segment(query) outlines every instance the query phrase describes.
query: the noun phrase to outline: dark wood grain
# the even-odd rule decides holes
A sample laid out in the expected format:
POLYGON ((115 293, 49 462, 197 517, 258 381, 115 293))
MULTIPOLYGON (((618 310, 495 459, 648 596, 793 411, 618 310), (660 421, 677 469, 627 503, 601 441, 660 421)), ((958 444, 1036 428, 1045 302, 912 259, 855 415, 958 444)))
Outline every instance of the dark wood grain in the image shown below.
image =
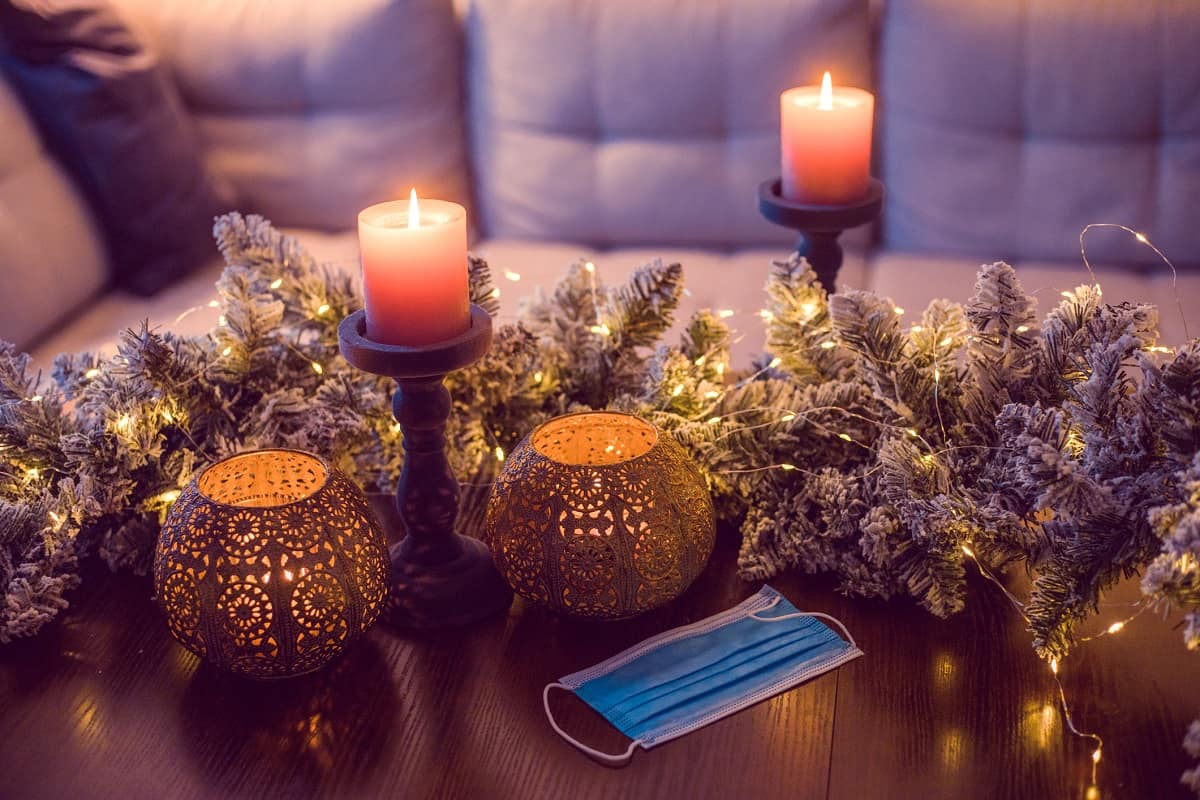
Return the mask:
MULTIPOLYGON (((867 655, 839 670, 699 731, 636 756, 627 769, 602 768, 558 739, 542 717, 542 686, 663 630, 725 609, 758 589, 735 578, 736 543, 725 534, 707 571, 680 601, 641 618, 609 624, 564 619, 518 601, 508 615, 462 630, 402 635, 381 626, 321 673, 285 681, 253 682, 213 672, 171 640, 151 596, 150 581, 91 568, 69 611, 37 637, 0 650, 0 798, 147 797, 657 798, 662 797, 839 798, 936 797, 1081 797, 1087 781, 1089 744, 1064 735, 1049 673, 1030 651, 1028 633, 993 587, 977 580, 967 613, 945 622, 907 604, 843 599, 828 580, 793 575, 772 583, 800 607, 834 613, 848 624, 867 655)), ((1079 724, 1101 731, 1108 744, 1100 776, 1105 797, 1186 797, 1177 780, 1187 761, 1179 745, 1187 723, 1200 709, 1196 665, 1168 623, 1146 616, 1117 636, 1088 643, 1062 665, 1079 724)), ((601 750, 623 751, 624 739, 576 698, 559 693, 552 704, 562 725, 601 750)), ((1134 600, 1137 586, 1127 584, 1117 600, 1134 600)))
MULTIPOLYGON (((997 589, 982 580, 974 580, 969 611, 939 624, 911 605, 838 600, 837 611, 856 634, 868 656, 841 670, 829 798, 948 797, 1083 797, 1090 783, 1093 742, 1067 733, 1060 711, 1057 688, 1046 663, 1034 656, 1023 620, 997 589)), ((1180 745, 1189 720, 1200 713, 1199 659, 1187 652, 1171 622, 1145 615, 1120 633, 1080 644, 1060 665, 1060 674, 1077 728, 1102 734, 1105 744, 1097 782, 1104 798, 1154 798, 1191 797, 1178 782, 1188 760, 1180 745)), ((1112 593, 1084 634, 1096 632, 1133 612, 1127 604, 1141 597, 1136 581, 1127 581, 1112 593)), ((1019 583, 1013 587, 1022 596, 1028 587, 1019 583)))

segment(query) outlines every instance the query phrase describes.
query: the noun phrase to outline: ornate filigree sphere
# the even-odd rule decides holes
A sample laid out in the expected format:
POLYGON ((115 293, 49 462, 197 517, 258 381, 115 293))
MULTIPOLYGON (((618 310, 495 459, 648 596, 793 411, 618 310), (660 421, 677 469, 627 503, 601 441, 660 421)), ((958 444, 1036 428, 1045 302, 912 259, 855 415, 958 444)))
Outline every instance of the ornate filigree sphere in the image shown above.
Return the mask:
POLYGON ((543 424, 524 439, 510 455, 489 499, 485 531, 497 568, 515 592, 528 599, 577 616, 612 619, 632 616, 662 605, 680 595, 704 568, 713 548, 715 533, 713 507, 702 476, 680 445, 640 418, 616 412, 591 412, 560 417, 543 424))
POLYGON ((360 489, 314 454, 290 450, 265 450, 234 455, 207 468, 181 492, 161 531, 154 564, 155 591, 174 637, 191 651, 226 670, 255 677, 280 677, 313 671, 324 665, 379 617, 389 582, 389 564, 384 535, 360 489))

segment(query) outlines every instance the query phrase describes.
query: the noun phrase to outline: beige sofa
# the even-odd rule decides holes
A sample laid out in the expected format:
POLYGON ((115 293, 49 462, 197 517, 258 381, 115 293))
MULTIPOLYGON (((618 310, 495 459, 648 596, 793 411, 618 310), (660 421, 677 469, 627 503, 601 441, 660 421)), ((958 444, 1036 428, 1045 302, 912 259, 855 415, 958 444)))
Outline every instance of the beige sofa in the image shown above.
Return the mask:
MULTIPOLYGON (((520 298, 553 283, 572 259, 589 257, 611 281, 655 256, 684 263, 688 289, 681 318, 695 308, 730 309, 739 338, 734 358, 744 364, 764 346, 759 310, 769 262, 789 251, 793 236, 758 219, 753 196, 756 182, 777 172, 777 92, 831 64, 845 82, 871 86, 878 94, 875 172, 887 181, 889 195, 881 228, 850 234, 840 285, 878 290, 915 315, 935 295, 967 300, 980 262, 1008 259, 1048 308, 1060 291, 1086 281, 1075 238, 1086 221, 1124 222, 1148 232, 1181 264, 1200 257, 1200 157, 1169 155, 1200 140, 1197 87, 1138 69, 1131 79, 1167 99, 1149 109, 1108 108, 1102 98, 1118 62, 1141 55, 1154 31, 1129 21, 1136 6, 1171 47, 1200 31, 1200 15, 1163 0, 1150 9, 1128 0, 1083 13, 934 0, 891 2, 876 15, 867 0, 708 0, 704 3, 481 0, 454 8, 449 0, 225 1, 202 4, 118 0, 117 5, 170 69, 195 119, 212 170, 236 189, 241 209, 262 213, 296 235, 320 258, 357 271, 356 210, 419 185, 422 193, 467 201, 474 224, 474 249, 519 280, 499 279, 504 318, 515 316, 520 298), (1105 165, 1146 149, 1183 176, 1170 184, 1132 185, 1105 165), (1091 36, 1094 49, 1054 56, 1049 43, 1016 39, 1032 20, 1068 36, 1091 36), (1164 120, 1160 130, 1112 127, 1111 118, 1155 112, 1164 120), (997 119, 995 107, 1029 102, 1029 92, 1048 96, 1047 104, 997 119), (1044 88, 1059 70, 1068 85, 1044 88), (1092 148, 1097 131, 1106 131, 1105 148, 1092 148)), ((201 333, 214 325, 217 260, 150 300, 108 290, 100 236, 69 176, 46 154, 12 93, 0 82, 0 290, 15 309, 0 324, 0 335, 30 348, 41 366, 62 350, 111 350, 119 331, 142 320, 183 333, 201 333)), ((1107 299, 1159 303, 1166 342, 1184 338, 1170 275, 1146 248, 1097 236, 1093 256, 1107 299)), ((1187 308, 1200 293, 1200 278, 1185 272, 1177 289, 1187 308)), ((1200 77, 1200 57, 1181 48, 1173 70, 1200 77)))

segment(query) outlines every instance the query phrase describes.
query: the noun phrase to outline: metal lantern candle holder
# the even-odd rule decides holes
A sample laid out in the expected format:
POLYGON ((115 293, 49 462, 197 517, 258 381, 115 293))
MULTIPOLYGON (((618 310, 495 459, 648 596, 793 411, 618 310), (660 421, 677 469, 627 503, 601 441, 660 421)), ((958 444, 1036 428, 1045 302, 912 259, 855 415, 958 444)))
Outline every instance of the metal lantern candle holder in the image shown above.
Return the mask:
POLYGON ((781 179, 775 178, 762 182, 758 189, 758 202, 760 214, 770 222, 799 231, 800 235, 796 251, 808 260, 825 290, 829 293, 836 291, 836 277, 843 260, 843 251, 838 239, 842 231, 872 222, 879 217, 884 197, 884 184, 876 178, 869 178, 867 193, 857 202, 840 205, 814 205, 792 201, 782 196, 781 179))
POLYGON ((446 457, 445 426, 451 410, 451 397, 443 381, 448 372, 476 363, 489 349, 492 337, 492 319, 482 307, 470 305, 470 326, 465 333, 443 342, 418 346, 382 344, 366 337, 366 314, 361 310, 344 318, 339 326, 339 350, 350 364, 369 373, 395 378, 398 386, 393 399, 393 414, 402 428, 405 457, 395 496, 396 508, 406 536, 391 548, 392 583, 384 619, 401 628, 438 628, 466 624, 509 608, 513 596, 495 570, 489 551, 481 541, 457 534, 454 528, 459 506, 460 488, 446 457))
POLYGON ((704 479, 681 445, 645 420, 628 414, 606 411, 567 415, 548 421, 528 435, 509 456, 488 502, 486 532, 499 570, 515 591, 525 598, 575 616, 608 619, 626 618, 655 608, 679 596, 701 572, 711 555, 715 537, 714 509, 704 479))
POLYGON ((389 581, 385 537, 362 491, 314 454, 291 450, 261 450, 231 456, 207 468, 181 492, 161 531, 154 563, 155 592, 175 639, 213 665, 251 677, 280 677, 306 673, 322 667, 380 616, 389 581))

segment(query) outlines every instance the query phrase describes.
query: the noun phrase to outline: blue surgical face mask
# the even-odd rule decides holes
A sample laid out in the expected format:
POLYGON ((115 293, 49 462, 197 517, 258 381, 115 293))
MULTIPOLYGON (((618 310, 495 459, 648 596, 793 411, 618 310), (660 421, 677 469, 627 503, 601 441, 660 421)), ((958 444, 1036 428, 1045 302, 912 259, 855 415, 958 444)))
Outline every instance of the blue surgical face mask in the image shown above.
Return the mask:
POLYGON ((544 687, 544 706, 551 725, 566 741, 606 764, 626 763, 638 745, 646 749, 678 737, 788 689, 862 655, 846 628, 836 619, 817 612, 800 612, 775 590, 767 586, 734 608, 693 624, 667 631, 588 669, 576 672, 544 687), (559 727, 549 709, 549 691, 557 687, 572 691, 633 741, 623 754, 603 754, 578 742, 559 727), (816 618, 829 619, 847 635, 845 640, 816 618))

